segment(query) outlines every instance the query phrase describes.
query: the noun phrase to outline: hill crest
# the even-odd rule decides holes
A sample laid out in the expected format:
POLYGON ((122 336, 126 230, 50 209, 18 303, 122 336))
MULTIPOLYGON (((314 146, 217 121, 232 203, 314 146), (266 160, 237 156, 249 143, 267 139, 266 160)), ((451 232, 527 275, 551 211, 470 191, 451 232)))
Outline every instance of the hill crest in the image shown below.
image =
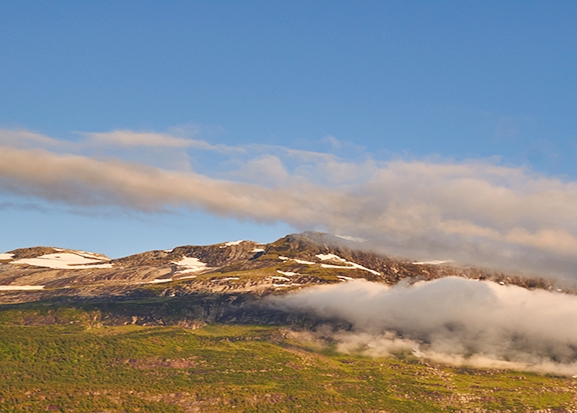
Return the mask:
POLYGON ((419 262, 391 257, 368 250, 359 240, 317 232, 305 232, 286 236, 268 244, 242 240, 203 246, 179 246, 169 250, 154 250, 115 259, 96 253, 51 247, 20 248, 0 255, 0 302, 31 301, 53 296, 72 295, 80 297, 119 296, 157 289, 164 295, 180 295, 196 292, 248 292, 260 295, 274 293, 281 293, 314 285, 339 283, 358 278, 393 285, 403 280, 411 283, 450 276, 494 281, 503 284, 514 284, 529 288, 555 289, 554 282, 543 279, 534 279, 478 268, 460 266, 442 261, 419 262))

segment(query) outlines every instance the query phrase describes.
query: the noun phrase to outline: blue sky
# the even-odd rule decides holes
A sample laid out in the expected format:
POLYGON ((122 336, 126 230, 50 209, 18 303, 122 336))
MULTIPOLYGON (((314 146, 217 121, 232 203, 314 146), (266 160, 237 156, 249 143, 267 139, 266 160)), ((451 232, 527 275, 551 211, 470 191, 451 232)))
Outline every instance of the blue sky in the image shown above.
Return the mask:
POLYGON ((248 238, 267 243, 290 232, 312 229, 340 232, 371 240, 397 254, 443 257, 478 263, 505 249, 502 261, 521 262, 539 252, 539 265, 561 260, 569 268, 577 233, 572 213, 577 175, 577 24, 577 3, 566 1, 385 1, 147 2, 0 1, 0 154, 5 153, 0 169, 0 214, 3 223, 2 250, 39 244, 98 251, 114 257, 147 250, 248 238), (187 188, 206 181, 213 199, 162 193, 160 179, 154 190, 128 178, 144 168, 190 175, 166 178, 187 188), (514 195, 507 211, 496 209, 506 191, 514 195), (112 162, 125 164, 121 178, 104 167, 112 162), (80 160, 62 173, 54 172, 72 156, 80 160), (447 188, 454 184, 454 190, 440 197, 441 189, 425 194, 429 188, 447 188), (549 253, 560 242, 567 256, 549 253), (136 186, 159 197, 135 195, 136 186), (437 178, 424 189, 422 177, 437 178), (356 201, 355 212, 343 207, 356 201), (395 188, 397 198, 384 197, 395 188), (293 213, 305 200, 300 216, 293 213), (284 197, 287 205, 273 204, 284 197), (481 213, 495 207, 494 215, 481 213))

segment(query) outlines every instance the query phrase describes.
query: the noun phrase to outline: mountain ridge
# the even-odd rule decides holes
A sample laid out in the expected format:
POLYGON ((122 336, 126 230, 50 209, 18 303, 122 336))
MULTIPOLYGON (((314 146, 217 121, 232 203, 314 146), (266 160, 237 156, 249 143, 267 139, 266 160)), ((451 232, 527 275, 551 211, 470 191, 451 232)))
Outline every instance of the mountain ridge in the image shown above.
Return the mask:
POLYGON ((528 288, 557 289, 555 281, 542 278, 529 278, 514 274, 444 262, 424 262, 392 257, 369 250, 360 242, 346 237, 317 232, 305 232, 288 235, 268 244, 242 240, 202 246, 186 245, 167 250, 153 250, 113 259, 97 253, 51 247, 19 248, 0 255, 0 303, 31 301, 57 296, 95 297, 100 296, 121 296, 128 293, 153 290, 164 295, 181 295, 196 292, 249 292, 257 295, 278 294, 314 285, 338 283, 358 278, 391 285, 404 281, 411 283, 450 276, 493 281, 503 284, 513 284, 528 288))

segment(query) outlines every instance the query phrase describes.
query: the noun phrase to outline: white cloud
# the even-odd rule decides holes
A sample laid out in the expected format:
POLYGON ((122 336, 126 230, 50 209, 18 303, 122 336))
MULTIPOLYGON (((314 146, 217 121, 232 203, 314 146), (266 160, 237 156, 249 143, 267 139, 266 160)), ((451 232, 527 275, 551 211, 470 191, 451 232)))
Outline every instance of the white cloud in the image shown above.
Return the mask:
POLYGON ((16 130, 4 130, 0 129, 0 145, 3 145, 20 148, 49 147, 59 147, 63 142, 49 137, 48 136, 31 131, 22 129, 16 130))
POLYGON ((157 133, 136 133, 131 131, 121 130, 104 133, 83 133, 88 139, 91 144, 98 145, 123 146, 129 147, 138 146, 163 147, 184 148, 195 145, 199 146, 203 149, 211 146, 205 142, 188 139, 157 133))
MULTIPOLYGON (((218 152, 230 170, 219 172, 217 161, 215 174, 171 170, 118 159, 104 160, 71 149, 66 153, 55 153, 50 144, 62 152, 67 148, 65 142, 31 133, 27 139, 44 150, 17 145, 5 130, 0 133, 0 190, 80 206, 114 205, 146 211, 180 208, 201 208, 218 215, 265 222, 285 222, 299 229, 318 229, 364 239, 367 248, 380 248, 387 253, 403 255, 418 260, 430 260, 449 257, 459 262, 577 279, 574 269, 577 264, 577 183, 537 175, 526 169, 505 167, 488 161, 476 160, 462 162, 415 160, 378 161, 368 158, 358 162, 343 160, 334 155, 272 146, 252 145, 218 152)), ((143 144, 173 146, 175 151, 212 150, 219 147, 170 135, 114 131, 106 134, 92 134, 104 142, 118 138, 127 145, 143 144)))
POLYGON ((81 134, 87 138, 85 145, 90 146, 104 146, 113 147, 117 146, 129 148, 132 147, 145 147, 156 148, 154 147, 189 149, 203 150, 220 152, 237 151, 242 150, 238 148, 224 145, 213 145, 203 140, 181 137, 165 133, 145 132, 138 132, 127 130, 116 130, 109 132, 98 133, 92 132, 82 132, 81 134))
POLYGON ((281 310, 307 312, 323 319, 339 319, 351 323, 352 331, 339 331, 321 330, 318 334, 337 341, 339 350, 346 352, 359 351, 370 356, 381 356, 400 351, 412 351, 418 355, 453 364, 469 364, 487 367, 516 368, 573 375, 577 373, 577 331, 567 327, 577 324, 577 297, 540 290, 531 291, 515 286, 502 286, 495 283, 448 277, 433 281, 417 283, 411 286, 399 285, 392 287, 363 280, 356 280, 341 284, 314 287, 292 294, 267 298, 270 305, 281 310))
POLYGON ((270 186, 280 185, 289 181, 291 177, 281 160, 277 156, 265 154, 265 155, 252 159, 246 162, 239 163, 239 170, 235 171, 232 176, 240 177, 244 180, 270 186))

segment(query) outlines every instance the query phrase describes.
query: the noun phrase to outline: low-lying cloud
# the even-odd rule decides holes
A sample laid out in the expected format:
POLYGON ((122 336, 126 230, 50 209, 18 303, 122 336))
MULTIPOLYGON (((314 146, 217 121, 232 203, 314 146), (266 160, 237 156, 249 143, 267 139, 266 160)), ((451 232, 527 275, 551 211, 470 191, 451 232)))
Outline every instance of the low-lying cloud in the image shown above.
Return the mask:
POLYGON ((351 331, 320 330, 314 337, 334 340, 341 352, 358 352, 370 356, 383 356, 393 353, 411 351, 418 356, 449 363, 489 367, 512 368, 573 375, 577 374, 577 331, 573 328, 577 323, 577 297, 540 290, 531 291, 515 286, 502 286, 496 283, 450 277, 432 281, 391 287, 362 280, 353 281, 336 285, 313 287, 293 294, 268 298, 268 305, 281 310, 307 312, 321 319, 336 319, 346 321, 352 325, 351 331))
POLYGON ((462 161, 396 160, 378 161, 365 154, 355 161, 338 157, 334 154, 263 145, 230 146, 209 144, 205 141, 167 134, 120 131, 83 134, 85 140, 70 142, 27 131, 0 130, 0 191, 83 207, 114 206, 143 211, 164 211, 181 208, 202 209, 220 216, 263 222, 284 222, 300 230, 315 229, 367 240, 361 246, 420 260, 451 259, 457 262, 576 280, 577 262, 577 184, 533 173, 527 169, 506 167, 484 160, 462 161), (211 157, 210 168, 204 169, 191 160, 211 157), (162 162, 147 162, 160 148, 164 149, 162 162), (163 167, 165 163, 177 159, 179 167, 163 167))

